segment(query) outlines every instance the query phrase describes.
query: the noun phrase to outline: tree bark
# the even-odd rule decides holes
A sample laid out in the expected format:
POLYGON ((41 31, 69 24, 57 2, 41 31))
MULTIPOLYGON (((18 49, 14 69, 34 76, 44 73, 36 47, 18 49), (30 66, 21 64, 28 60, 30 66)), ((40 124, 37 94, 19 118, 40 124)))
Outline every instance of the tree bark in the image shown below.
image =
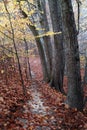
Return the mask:
POLYGON ((85 71, 84 78, 83 81, 84 79, 83 84, 86 85, 87 83, 87 50, 86 48, 85 59, 85 63, 86 61, 85 66, 85 71))
MULTIPOLYGON (((54 35, 54 47, 53 52, 52 67, 52 72, 51 83, 50 81, 51 86, 56 87, 54 88, 61 92, 64 92, 63 88, 63 84, 64 68, 64 60, 63 45, 63 37, 62 33, 58 35, 54 35)), ((61 22, 62 24, 61 17, 61 13, 59 0, 54 0, 56 1, 52 0, 48 0, 49 4, 50 11, 52 23, 54 33, 55 32, 62 32, 62 26, 61 22)))
MULTIPOLYGON (((49 77, 49 80, 51 78, 52 64, 52 48, 50 36, 45 36, 44 38, 43 36, 44 42, 44 44, 46 52, 47 61, 47 65, 49 77)), ((47 14, 46 9, 46 4, 45 0, 41 0, 42 8, 43 13, 44 11, 42 18, 41 24, 43 28, 45 28, 44 34, 45 33, 49 31, 49 27, 47 17, 47 16, 46 12, 47 14)))
POLYGON ((83 91, 81 87, 81 82, 80 67, 79 50, 78 44, 77 35, 76 27, 74 17, 72 6, 71 0, 61 0, 62 16, 63 25, 63 29, 65 46, 66 60, 67 73, 68 79, 68 88, 67 101, 66 101, 69 105, 71 107, 77 108, 78 110, 82 110, 83 108, 83 91))
POLYGON ((38 32, 35 27, 28 24, 28 26, 35 37, 35 40, 37 45, 40 57, 42 68, 43 73, 43 77, 46 82, 48 82, 49 79, 48 76, 49 78, 48 74, 46 62, 45 56, 42 44, 40 38, 36 38, 36 36, 40 35, 38 33, 38 32))
MULTIPOLYGON (((52 49, 50 36, 45 36, 43 37, 44 45, 44 51, 46 58, 47 67, 49 79, 49 82, 51 77, 52 63, 52 49)), ((40 20, 40 24, 42 28, 43 29, 45 30, 41 31, 45 34, 46 33, 49 31, 49 27, 47 17, 47 16, 46 12, 47 14, 46 9, 46 1, 44 0, 37 0, 38 9, 39 11, 43 11, 43 14, 42 12, 40 20)))

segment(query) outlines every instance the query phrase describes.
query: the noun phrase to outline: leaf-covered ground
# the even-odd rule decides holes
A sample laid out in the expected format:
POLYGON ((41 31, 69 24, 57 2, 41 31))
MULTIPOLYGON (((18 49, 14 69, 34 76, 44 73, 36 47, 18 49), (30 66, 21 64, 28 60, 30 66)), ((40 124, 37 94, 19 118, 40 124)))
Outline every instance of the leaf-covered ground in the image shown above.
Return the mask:
MULTIPOLYGON (((18 70, 13 69, 13 65, 7 66, 7 74, 3 71, 1 71, 0 76, 0 130, 87 130, 87 106, 85 106, 84 110, 82 113, 77 111, 76 109, 72 109, 70 108, 64 103, 66 98, 65 96, 51 88, 51 87, 42 80, 42 73, 39 58, 31 58, 30 60, 32 73, 33 77, 32 81, 30 80, 26 81, 23 65, 22 67, 26 90, 26 96, 23 95, 18 70)), ((64 84, 64 88, 67 89, 67 79, 65 76, 64 84)), ((85 87, 85 95, 87 95, 87 87, 85 87)), ((3 70, 3 69, 0 64, 0 69, 3 70)))

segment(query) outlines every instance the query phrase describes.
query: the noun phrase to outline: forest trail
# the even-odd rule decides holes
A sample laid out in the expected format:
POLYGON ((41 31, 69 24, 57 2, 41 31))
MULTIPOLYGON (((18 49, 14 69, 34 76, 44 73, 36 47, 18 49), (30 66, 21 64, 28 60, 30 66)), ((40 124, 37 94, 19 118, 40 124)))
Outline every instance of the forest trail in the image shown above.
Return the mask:
MULTIPOLYGON (((87 130, 87 107, 85 108, 83 113, 79 112, 75 109, 68 108, 70 107, 66 105, 65 106, 64 100, 65 102, 66 97, 49 86, 49 84, 45 83, 43 80, 41 68, 40 61, 38 57, 34 57, 36 58, 31 58, 30 61, 31 69, 33 78, 27 82, 26 77, 24 74, 24 79, 27 92, 26 94, 26 98, 23 94, 23 91, 21 86, 20 81, 18 77, 18 73, 16 70, 13 77, 9 75, 9 84, 7 87, 4 80, 0 77, 2 82, 1 82, 0 86, 1 90, 0 105, 0 130, 68 130, 72 129, 73 130, 78 129, 83 130, 87 130)), ((67 82, 65 82, 64 87, 66 87, 67 82)), ((10 74, 12 73, 10 72, 12 71, 8 70, 10 74)))
POLYGON ((40 62, 38 58, 32 61, 31 60, 31 65, 33 77, 31 86, 29 86, 29 90, 32 98, 27 101, 26 106, 23 112, 28 115, 29 114, 31 113, 31 118, 25 119, 20 118, 20 120, 23 124, 23 128, 26 130, 28 129, 31 130, 64 130, 68 130, 68 129, 70 126, 72 130, 75 128, 75 129, 80 128, 85 130, 85 128, 83 128, 83 124, 81 123, 83 119, 81 121, 79 117, 83 116, 84 115, 80 113, 79 116, 78 116, 77 116, 78 120, 79 120, 77 124, 77 120, 74 124, 72 122, 77 119, 75 119, 75 115, 77 115, 77 111, 72 110, 67 106, 64 104, 65 96, 57 92, 53 89, 50 88, 47 84, 43 82, 42 77, 40 62), (71 118, 70 119, 70 120, 67 119, 71 118), (81 126, 79 125, 82 124, 81 126), (39 70, 38 68, 39 66, 39 70), (72 118, 71 116, 72 114, 72 118))
POLYGON ((32 85, 29 88, 30 93, 31 91, 31 98, 32 96, 31 100, 29 100, 31 99, 27 100, 26 104, 26 108, 25 106, 23 112, 24 113, 28 115, 30 112, 32 116, 31 118, 33 118, 29 121, 28 119, 24 118, 17 117, 17 120, 21 123, 23 124, 23 128, 26 129, 30 128, 28 129, 31 130, 48 130, 55 129, 56 123, 55 117, 53 115, 54 112, 52 110, 49 106, 50 105, 45 104, 45 103, 47 99, 43 98, 43 94, 39 91, 40 84, 39 86, 38 81, 33 81, 32 85), (36 119, 36 122, 34 122, 33 117, 37 118, 36 119), (28 109, 29 107, 30 109, 30 110, 28 109), (41 125, 40 123, 41 121, 41 125), (51 118, 48 118, 49 117, 51 118))
POLYGON ((30 106, 31 104, 31 112, 36 114, 47 115, 47 113, 46 109, 50 107, 48 106, 44 106, 44 102, 45 102, 43 98, 42 97, 41 99, 42 95, 38 90, 37 84, 35 83, 34 82, 31 86, 31 92, 33 99, 27 103, 29 103, 30 106))

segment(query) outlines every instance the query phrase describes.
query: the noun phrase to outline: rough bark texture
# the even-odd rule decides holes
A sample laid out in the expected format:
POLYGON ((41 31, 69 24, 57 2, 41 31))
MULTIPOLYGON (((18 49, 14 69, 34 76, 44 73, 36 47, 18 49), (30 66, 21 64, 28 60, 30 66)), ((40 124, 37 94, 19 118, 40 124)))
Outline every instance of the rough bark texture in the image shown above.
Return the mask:
POLYGON ((84 85, 87 84, 87 49, 86 51, 85 58, 86 61, 85 66, 85 70, 84 79, 83 83, 84 81, 84 85))
MULTIPOLYGON (((42 68, 43 73, 43 77, 46 82, 48 82, 49 78, 48 80, 48 74, 46 62, 45 56, 42 44, 40 38, 35 38, 38 49, 40 57, 42 68)), ((35 37, 39 35, 37 31, 34 26, 28 25, 28 26, 32 32, 35 37)))
MULTIPOLYGON (((50 81, 51 73, 52 66, 52 62, 51 58, 52 54, 51 56, 52 50, 50 36, 45 36, 43 37, 44 45, 44 51, 46 58, 47 68, 49 81, 50 81)), ((43 14, 41 14, 40 23, 42 28, 46 30, 43 30, 43 32, 44 34, 48 32, 49 31, 49 27, 46 13, 46 5, 45 0, 37 0, 37 3, 39 11, 43 11, 43 14)))
MULTIPOLYGON (((48 72, 49 76, 49 80, 50 80, 52 67, 52 49, 50 36, 46 36, 42 38, 44 39, 44 45, 46 53, 47 63, 48 72)), ((44 31, 44 33, 45 33, 49 31, 49 27, 46 13, 46 5, 45 0, 41 0, 41 4, 43 13, 42 18, 41 24, 42 28, 46 29, 44 31)))
MULTIPOLYGON (((58 35, 54 35, 54 45, 53 54, 52 69, 51 85, 52 86, 54 87, 59 91, 63 92, 63 83, 64 67, 64 61, 63 56, 64 58, 63 51, 63 37, 62 33, 58 35)), ((54 32, 58 32, 62 31, 61 16, 60 5, 59 1, 60 2, 59 0, 48 0, 49 4, 50 11, 52 23, 53 29, 54 32)))
POLYGON ((75 22, 74 17, 71 1, 72 0, 61 0, 62 13, 62 17, 64 30, 63 29, 65 44, 66 60, 67 73, 68 79, 68 87, 67 102, 71 108, 72 107, 79 109, 77 110, 82 110, 83 108, 83 92, 81 87, 81 83, 80 68, 79 50, 78 46, 77 35, 75 22))

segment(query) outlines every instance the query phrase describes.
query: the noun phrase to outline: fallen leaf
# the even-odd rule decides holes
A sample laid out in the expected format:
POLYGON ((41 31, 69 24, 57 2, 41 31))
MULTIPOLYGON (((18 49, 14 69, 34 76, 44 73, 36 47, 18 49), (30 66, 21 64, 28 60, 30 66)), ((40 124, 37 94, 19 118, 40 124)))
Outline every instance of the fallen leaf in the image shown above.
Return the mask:
POLYGON ((0 101, 3 102, 4 102, 4 101, 3 97, 0 97, 0 101))

